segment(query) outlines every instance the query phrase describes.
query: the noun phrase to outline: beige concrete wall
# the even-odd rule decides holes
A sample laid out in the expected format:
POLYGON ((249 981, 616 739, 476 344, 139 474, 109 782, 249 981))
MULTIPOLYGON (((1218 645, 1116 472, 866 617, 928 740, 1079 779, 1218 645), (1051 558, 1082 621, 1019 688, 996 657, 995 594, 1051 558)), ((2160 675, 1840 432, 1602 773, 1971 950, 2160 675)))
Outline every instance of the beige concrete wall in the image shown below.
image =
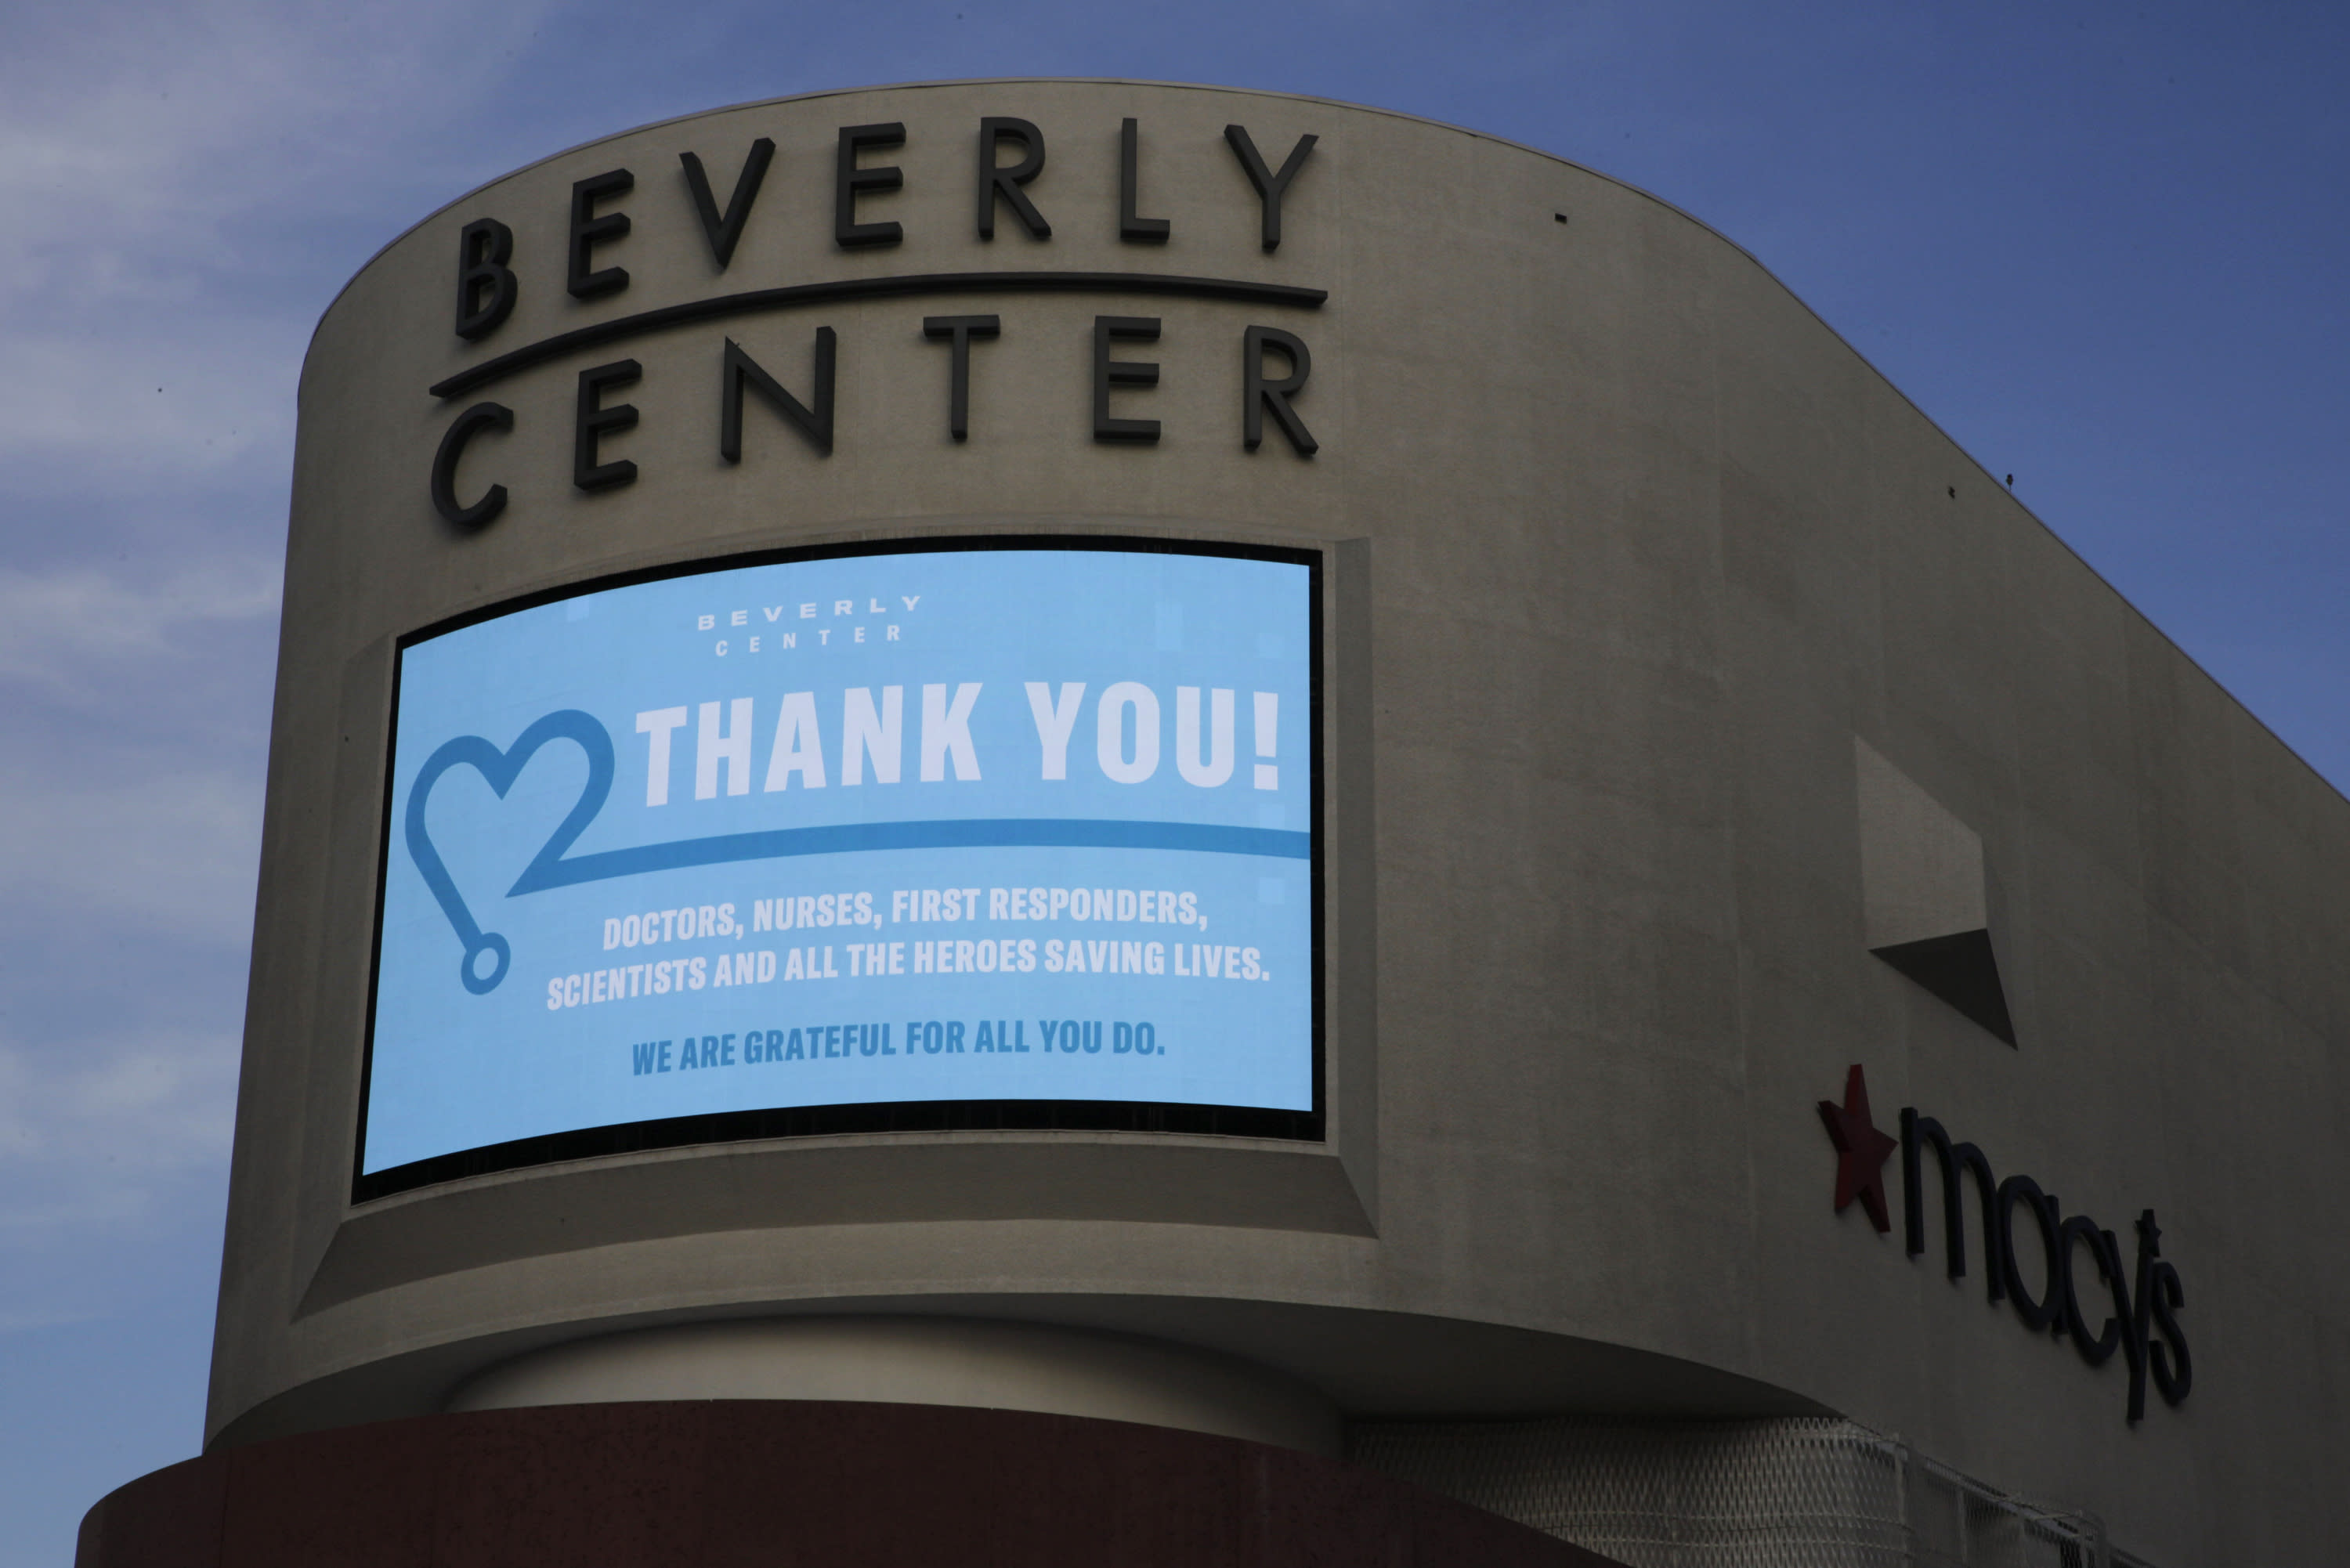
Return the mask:
POLYGON ((1157 1342, 1001 1321, 830 1315, 695 1323, 567 1342, 498 1364, 465 1381, 446 1403, 452 1411, 648 1400, 769 1398, 915 1404, 1028 1410, 1204 1431, 1339 1458, 1343 1447, 1340 1419, 1319 1392, 1263 1368, 1157 1342))
POLYGON ((429 1408, 496 1361, 589 1334, 714 1317, 927 1313, 1145 1334, 1278 1368, 1355 1415, 1839 1411, 2002 1487, 2099 1512, 2123 1545, 2175 1563, 2350 1554, 2350 1511, 2326 1481, 2350 1461, 2350 1269, 2324 1206, 2344 1175, 2350 811, 1743 252, 1659 202, 1571 164, 1477 135, 1313 99, 1117 83, 1007 82, 877 90, 751 106, 628 133, 531 167, 452 204, 386 249, 326 314, 305 369, 264 862, 210 1430, 215 1441, 429 1408), (615 570, 786 543, 993 529, 1092 529, 1304 544, 1329 551, 1332 1132, 1327 1147, 1081 1134, 903 1135, 675 1150, 487 1178, 349 1205, 393 639, 451 614, 615 570), (2154 1206, 2188 1288, 2195 1393, 2127 1427, 2119 1363, 2094 1371, 1848 1212, 1830 1213, 1834 1161, 1812 1103, 1867 1068, 1881 1127, 1912 1103, 2114 1229, 2154 1206), (1193 274, 1328 289, 1318 311, 1108 294, 874 300, 683 327, 522 372, 495 388, 518 428, 478 443, 463 487, 505 483, 509 510, 478 535, 453 534, 425 499, 431 454, 455 410, 424 389, 470 363, 571 327, 736 290, 837 278, 1014 267, 1193 274), (1856 736, 1981 836, 2017 1048, 1995 1041, 1866 952, 1854 761, 1856 736), (841 335, 837 446, 824 459, 775 428, 732 467, 716 455, 718 342, 730 334, 797 386, 816 325, 841 335), (1087 354, 1097 312, 1161 316, 1159 420, 1155 448, 1091 441, 1087 354), (1295 329, 1312 344, 1314 459, 1240 444, 1237 343, 1251 322, 1295 329), (635 485, 588 496, 569 483, 575 372, 623 353, 642 361, 635 485), (829 230, 837 128, 904 120, 906 190, 865 208, 906 225, 900 248, 843 253, 829 230), (972 143, 983 114, 1035 119, 1052 150, 1034 195, 1055 234, 972 235, 972 143), (582 306, 560 287, 570 182, 630 167, 629 290, 582 306), (450 333, 457 230, 484 213, 514 225, 524 286, 515 318, 478 348, 450 333), (676 156, 699 151, 722 190, 757 135, 779 153, 730 270, 712 270, 676 156), (1238 121, 1275 161, 1302 132, 1318 136, 1272 255, 1222 127, 1238 121), (924 313, 1000 313, 977 369, 971 441, 946 437, 944 352, 919 336, 924 313), (1145 212, 1175 224, 1164 247, 1116 237, 1118 121, 1142 123, 1145 212))

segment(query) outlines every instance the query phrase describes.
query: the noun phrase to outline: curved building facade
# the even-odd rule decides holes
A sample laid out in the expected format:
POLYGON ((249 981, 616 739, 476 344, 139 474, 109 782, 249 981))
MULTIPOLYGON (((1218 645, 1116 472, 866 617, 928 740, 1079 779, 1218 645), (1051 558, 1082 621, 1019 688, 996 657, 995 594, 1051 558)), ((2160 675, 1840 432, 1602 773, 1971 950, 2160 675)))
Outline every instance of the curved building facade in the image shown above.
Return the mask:
MULTIPOLYGON (((1746 254, 1659 201, 1553 156, 1401 116, 1294 97, 1118 82, 996 81, 813 95, 645 127, 553 157, 470 193, 386 247, 325 314, 304 369, 260 898, 205 1459, 130 1486, 92 1511, 83 1561, 128 1564, 169 1508, 212 1509, 224 1563, 302 1475, 512 1439, 543 1477, 722 1416, 775 1445, 977 1443, 1142 1456, 1120 1482, 1178 1511, 1217 1455, 1277 1450, 1302 1519, 1464 1503, 1624 1563, 1785 1562, 2329 1561, 2350 1552, 2345 1268, 2323 1207, 2345 1172, 2350 809, 1746 254)), ((1044 1507, 1014 1470, 985 1509, 1044 1507)), ((1300 1560, 1257 1536, 1232 1560, 1300 1560)))

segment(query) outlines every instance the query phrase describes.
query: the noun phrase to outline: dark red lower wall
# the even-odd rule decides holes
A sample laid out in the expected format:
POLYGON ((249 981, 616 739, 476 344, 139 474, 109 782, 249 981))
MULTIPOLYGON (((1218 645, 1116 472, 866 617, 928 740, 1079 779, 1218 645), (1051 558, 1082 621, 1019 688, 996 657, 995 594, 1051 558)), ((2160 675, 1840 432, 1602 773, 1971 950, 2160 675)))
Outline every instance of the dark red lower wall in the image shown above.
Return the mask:
POLYGON ((588 1405, 440 1416, 321 1432, 214 1453, 144 1476, 102 1499, 82 1522, 77 1568, 1615 1568, 1607 1560, 1499 1518, 1357 1468, 1250 1442, 1125 1423, 1018 1412, 920 1406, 782 1401, 588 1405))

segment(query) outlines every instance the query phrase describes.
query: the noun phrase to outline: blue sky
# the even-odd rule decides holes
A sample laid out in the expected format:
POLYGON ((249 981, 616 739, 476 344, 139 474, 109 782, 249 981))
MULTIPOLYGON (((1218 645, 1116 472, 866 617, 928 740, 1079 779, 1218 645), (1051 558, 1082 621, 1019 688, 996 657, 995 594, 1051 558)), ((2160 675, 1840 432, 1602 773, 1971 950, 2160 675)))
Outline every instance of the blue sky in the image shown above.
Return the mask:
POLYGON ((2350 362, 2350 7, 2334 5, 1573 4, 299 4, 249 0, 37 7, 4 0, 0 88, 0 1568, 65 1561, 80 1512, 112 1485, 194 1451, 200 1434, 262 793, 296 377, 309 329, 344 279, 409 223, 484 179, 570 144, 650 119, 800 90, 965 76, 1124 76, 1323 94, 1455 121, 1562 154, 1657 192, 1749 248, 2082 555, 2338 787, 2350 774, 2350 456, 2343 368, 2350 362))

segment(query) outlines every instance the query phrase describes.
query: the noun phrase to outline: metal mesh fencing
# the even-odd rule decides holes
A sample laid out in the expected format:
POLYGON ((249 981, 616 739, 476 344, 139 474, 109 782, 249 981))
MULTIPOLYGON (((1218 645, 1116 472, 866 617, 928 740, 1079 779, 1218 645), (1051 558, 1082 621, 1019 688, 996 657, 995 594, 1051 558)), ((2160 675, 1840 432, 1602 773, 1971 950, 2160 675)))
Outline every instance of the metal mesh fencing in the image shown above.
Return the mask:
POLYGON ((1913 1454, 1903 1443, 1845 1420, 1797 1418, 1722 1422, 1649 1422, 1564 1418, 1520 1422, 1457 1423, 1357 1422, 1348 1433, 1355 1461, 1502 1515, 1638 1568, 2148 1568, 2111 1552, 2094 1517, 2033 1506, 1913 1454))

